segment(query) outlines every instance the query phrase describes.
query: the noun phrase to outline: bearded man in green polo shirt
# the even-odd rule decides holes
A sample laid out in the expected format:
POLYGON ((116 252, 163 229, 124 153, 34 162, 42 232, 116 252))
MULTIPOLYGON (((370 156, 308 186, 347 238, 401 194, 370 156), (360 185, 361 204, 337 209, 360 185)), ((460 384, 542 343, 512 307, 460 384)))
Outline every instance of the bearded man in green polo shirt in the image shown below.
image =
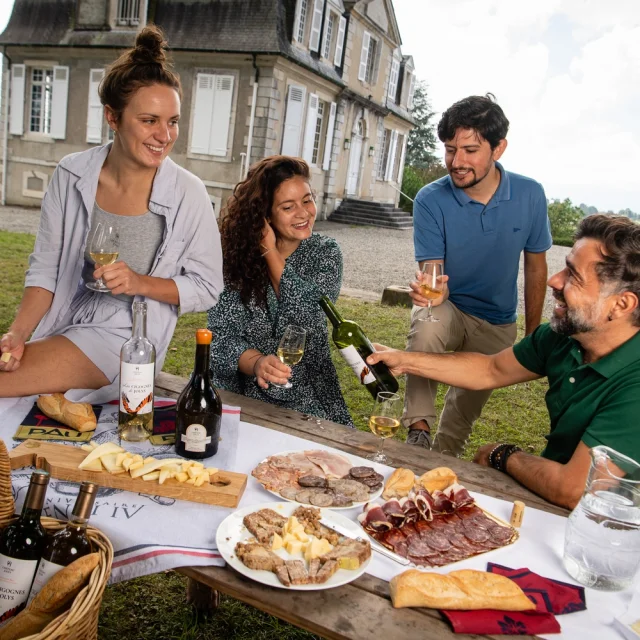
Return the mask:
POLYGON ((490 443, 479 448, 473 461, 507 473, 531 490, 553 503, 570 508, 576 505, 583 492, 590 464, 589 448, 599 445, 606 445, 640 462, 640 433, 637 422, 640 411, 640 226, 625 217, 598 214, 584 218, 578 228, 573 247, 566 259, 566 267, 548 280, 557 303, 551 321, 540 326, 516 345, 493 355, 463 352, 442 354, 415 353, 393 350, 377 344, 378 352, 368 358, 370 365, 383 360, 395 375, 414 374, 466 389, 488 390, 545 377, 550 381, 546 401, 550 419, 550 431, 542 456, 531 455, 508 443, 490 443))

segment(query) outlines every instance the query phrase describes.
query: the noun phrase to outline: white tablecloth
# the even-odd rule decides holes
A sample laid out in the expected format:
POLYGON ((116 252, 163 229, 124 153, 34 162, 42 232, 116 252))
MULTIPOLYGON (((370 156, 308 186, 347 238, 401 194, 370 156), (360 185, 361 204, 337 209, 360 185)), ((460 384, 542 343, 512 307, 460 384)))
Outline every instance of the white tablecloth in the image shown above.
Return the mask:
MULTIPOLYGON (((112 582, 153 573, 180 566, 223 565, 215 546, 215 533, 219 524, 229 513, 228 509, 115 490, 111 495, 99 495, 91 522, 109 536, 116 550, 112 582)), ((485 570, 488 561, 514 568, 526 567, 543 576, 567 582, 573 582, 563 569, 561 560, 566 518, 527 507, 519 540, 512 545, 456 564, 454 568, 469 568, 485 570)), ((223 439, 236 425, 237 429, 237 457, 232 467, 227 469, 249 474, 254 467, 267 456, 289 450, 330 448, 293 436, 240 421, 236 408, 226 408, 223 420, 223 439)), ((587 611, 558 616, 563 638, 590 640, 621 639, 613 626, 613 619, 623 614, 629 605, 633 592, 609 593, 586 589, 587 611)), ((33 399, 7 401, 0 399, 0 435, 10 448, 16 428, 32 404, 33 399)), ((52 517, 65 517, 75 501, 76 487, 71 483, 57 482, 52 478, 45 510, 52 517)), ((367 573, 388 581, 406 568, 374 552, 367 573)), ((247 487, 239 507, 279 501, 277 497, 266 491, 249 476, 247 487)), ((501 518, 509 520, 512 503, 478 494, 473 494, 479 505, 501 518)), ((29 473, 25 470, 13 473, 14 493, 18 488, 17 505, 23 501, 29 473)), ((341 513, 355 519, 360 509, 350 509, 341 513)), ((114 420, 108 407, 99 422, 114 420)), ((388 475, 391 469, 382 465, 374 465, 379 472, 388 475)), ((213 465, 226 468, 216 456, 210 460, 213 465)), ((446 574, 450 568, 433 569, 446 574)), ((372 464, 361 459, 359 464, 372 464)))

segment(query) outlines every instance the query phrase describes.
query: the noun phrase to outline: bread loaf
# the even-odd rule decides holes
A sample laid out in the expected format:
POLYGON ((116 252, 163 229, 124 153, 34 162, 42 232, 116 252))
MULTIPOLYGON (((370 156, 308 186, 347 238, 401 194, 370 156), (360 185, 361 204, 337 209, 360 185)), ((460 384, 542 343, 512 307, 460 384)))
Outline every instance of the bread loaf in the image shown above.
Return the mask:
POLYGON ((91 553, 80 558, 58 572, 47 582, 39 593, 25 609, 0 629, 0 640, 18 640, 27 636, 38 633, 67 608, 84 587, 99 561, 99 553, 91 553))
POLYGON ((47 416, 63 424, 81 432, 95 430, 97 422, 95 414, 91 405, 87 403, 74 403, 66 400, 62 393, 56 393, 49 395, 39 395, 37 402, 38 408, 47 416))
POLYGON ((419 478, 418 483, 425 489, 432 493, 437 490, 443 490, 458 481, 457 476, 452 470, 446 467, 437 467, 425 473, 419 478))
POLYGON ((414 570, 409 570, 391 579, 390 585, 391 596, 394 608, 407 607, 424 607, 451 610, 466 610, 489 609, 509 611, 523 611, 535 609, 535 605, 531 602, 517 584, 508 578, 497 574, 473 570, 458 570, 445 575, 414 570))
POLYGON ((382 495, 384 499, 399 498, 407 496, 414 486, 415 480, 415 474, 410 469, 398 468, 392 474, 387 481, 382 495))

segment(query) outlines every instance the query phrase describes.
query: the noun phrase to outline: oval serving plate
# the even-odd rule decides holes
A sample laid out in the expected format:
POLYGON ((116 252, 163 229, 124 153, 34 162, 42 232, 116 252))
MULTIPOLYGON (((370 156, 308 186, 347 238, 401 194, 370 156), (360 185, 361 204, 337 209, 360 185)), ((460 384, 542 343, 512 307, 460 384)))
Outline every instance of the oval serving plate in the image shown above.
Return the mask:
MULTIPOLYGON (((325 583, 285 586, 280 582, 275 574, 269 571, 256 570, 248 568, 235 554, 235 547, 238 542, 245 542, 254 538, 243 523, 243 518, 247 515, 266 508, 272 509, 287 519, 301 504, 289 501, 277 503, 272 502, 243 508, 229 515, 219 526, 216 535, 216 545, 221 555, 228 564, 243 575, 268 586, 291 590, 298 590, 307 591, 328 589, 338 587, 353 581, 364 573, 371 560, 370 556, 357 570, 338 569, 325 583)), ((340 527, 341 531, 349 532, 354 539, 368 539, 359 525, 341 514, 335 513, 330 508, 320 509, 322 523, 331 528, 334 525, 340 527)), ((301 555, 291 555, 283 549, 274 552, 284 560, 303 559, 301 555)))
MULTIPOLYGON (((352 506, 333 506, 322 508, 333 510, 348 510, 364 506, 367 503, 376 499, 382 495, 386 478, 383 481, 383 486, 379 488, 376 492, 370 494, 366 501, 353 502, 352 506)), ((348 454, 340 451, 336 453, 352 462, 352 466, 368 466, 381 473, 383 473, 377 469, 381 466, 365 459, 359 460, 348 454)), ((263 489, 275 496, 279 499, 299 505, 314 506, 309 503, 302 503, 286 498, 276 491, 271 490, 266 487, 253 476, 249 476, 256 482, 261 485, 263 489)), ((283 456, 300 452, 304 450, 290 450, 273 454, 263 459, 259 464, 263 463, 270 458, 276 456, 283 456)))

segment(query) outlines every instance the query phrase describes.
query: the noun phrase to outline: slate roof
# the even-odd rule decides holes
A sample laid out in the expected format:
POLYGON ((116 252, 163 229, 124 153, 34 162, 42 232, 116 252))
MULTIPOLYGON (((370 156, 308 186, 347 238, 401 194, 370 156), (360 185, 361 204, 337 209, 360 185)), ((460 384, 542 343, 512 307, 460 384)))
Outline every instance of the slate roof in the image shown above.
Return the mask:
MULTIPOLYGON (((332 66, 322 63, 307 52, 291 44, 289 34, 292 28, 295 0, 156 0, 150 7, 149 21, 160 25, 164 30, 172 50, 179 50, 282 55, 341 86, 345 84, 332 66)), ((10 20, 4 32, 0 36, 0 45, 123 48, 133 45, 136 34, 132 31, 104 29, 75 29, 76 0, 16 0, 10 20)))

